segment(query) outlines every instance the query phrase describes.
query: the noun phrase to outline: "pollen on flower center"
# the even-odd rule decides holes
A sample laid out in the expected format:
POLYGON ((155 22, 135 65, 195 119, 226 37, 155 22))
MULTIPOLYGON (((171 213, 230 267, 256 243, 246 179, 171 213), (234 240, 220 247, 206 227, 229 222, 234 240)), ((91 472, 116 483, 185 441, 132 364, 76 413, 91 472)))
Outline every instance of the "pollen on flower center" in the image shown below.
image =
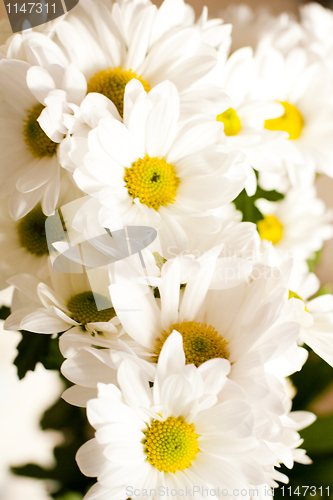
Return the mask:
POLYGON ((148 462, 162 472, 169 472, 174 473, 185 469, 190 466, 195 457, 200 450, 198 446, 198 435, 195 431, 194 425, 186 422, 182 416, 176 417, 168 417, 165 421, 153 420, 150 426, 147 423, 147 431, 144 431, 145 436, 144 443, 148 462))
POLYGON ((25 248, 28 252, 37 256, 42 256, 48 254, 48 250, 45 227, 45 222, 47 217, 43 213, 40 205, 38 205, 18 222, 17 229, 20 245, 25 248))
POLYGON ((296 298, 300 300, 304 303, 306 313, 307 312, 309 312, 306 306, 305 302, 297 293, 290 290, 289 291, 289 295, 288 300, 292 298, 296 298))
POLYGON ((92 322, 107 322, 115 316, 114 308, 110 307, 110 300, 98 294, 94 294, 91 290, 74 295, 68 302, 67 305, 68 310, 72 313, 71 317, 80 324, 84 324, 92 322), (96 301, 98 302, 99 310, 97 309, 96 301))
POLYGON ((56 219, 50 218, 48 219, 49 223, 48 226, 47 235, 45 225, 47 217, 42 210, 41 205, 37 205, 34 209, 30 211, 27 215, 18 221, 17 226, 17 233, 21 247, 25 248, 28 252, 39 257, 43 256, 48 254, 48 240, 51 242, 60 241, 64 239, 64 231, 66 231, 66 227, 62 217, 61 219, 62 225, 58 224, 56 219))
POLYGON ((224 124, 224 132, 226 136, 234 136, 238 134, 240 132, 241 128, 241 122, 236 112, 233 108, 229 108, 224 112, 220 114, 216 117, 217 121, 223 122, 224 124))
POLYGON ((172 325, 168 331, 163 331, 155 347, 155 355, 152 357, 157 363, 159 355, 166 340, 172 332, 173 330, 177 330, 183 337, 183 346, 186 360, 186 364, 193 364, 198 367, 205 362, 211 359, 218 358, 223 358, 227 359, 229 356, 227 349, 227 341, 215 330, 213 326, 204 324, 199 322, 189 321, 183 321, 183 322, 172 325))
POLYGON ((151 88, 147 81, 143 79, 131 70, 124 70, 121 66, 100 71, 93 76, 88 83, 87 92, 88 93, 94 92, 102 94, 111 100, 115 105, 121 117, 123 117, 124 94, 126 85, 130 80, 135 79, 139 80, 142 84, 146 92, 149 92, 151 88))
POLYGON ((156 157, 152 158, 147 155, 143 159, 139 159, 133 163, 131 167, 125 169, 124 181, 128 190, 128 194, 134 198, 139 198, 140 202, 150 208, 157 210, 161 207, 174 202, 176 197, 178 187, 180 183, 180 180, 173 165, 167 162, 164 158, 160 159, 156 157))
POLYGON ((261 238, 270 241, 275 245, 282 239, 283 235, 283 226, 279 220, 273 215, 268 215, 264 217, 264 219, 259 221, 257 224, 258 231, 261 238))
POLYGON ((43 104, 38 104, 28 111, 27 119, 23 121, 25 122, 23 132, 25 142, 30 152, 37 158, 51 157, 55 155, 57 151, 58 144, 50 139, 45 133, 40 126, 37 120, 44 108, 43 104))
POLYGON ((284 114, 280 117, 273 119, 266 120, 264 125, 266 129, 274 131, 284 131, 289 133, 289 139, 292 140, 298 139, 300 136, 305 123, 302 115, 297 107, 287 102, 280 102, 285 110, 284 114))

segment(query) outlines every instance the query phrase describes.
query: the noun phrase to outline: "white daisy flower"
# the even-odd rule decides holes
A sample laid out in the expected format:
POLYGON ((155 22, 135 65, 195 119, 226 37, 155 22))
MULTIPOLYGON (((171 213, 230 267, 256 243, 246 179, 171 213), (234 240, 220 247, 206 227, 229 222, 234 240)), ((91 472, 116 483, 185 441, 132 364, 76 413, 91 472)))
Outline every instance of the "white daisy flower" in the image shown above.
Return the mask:
MULTIPOLYGON (((181 255, 192 254, 197 257, 201 256, 206 252, 219 245, 223 245, 220 252, 219 257, 223 257, 232 259, 236 257, 241 257, 248 253, 254 252, 254 247, 258 246, 257 233, 254 224, 249 222, 242 222, 242 213, 236 209, 234 204, 231 203, 212 212, 221 222, 221 227, 220 231, 211 234, 207 234, 202 239, 202 234, 198 231, 196 226, 187 229, 188 239, 189 240, 188 247, 181 255)), ((177 249, 175 248, 175 252, 173 257, 177 257, 177 249)))
MULTIPOLYGON (((126 500, 130 487, 141 490, 138 497, 142 499, 146 491, 149 498, 160 499, 159 486, 184 490, 173 497, 179 500, 187 487, 212 486, 232 490, 237 487, 249 490, 248 476, 252 464, 252 475, 261 481, 263 476, 259 464, 250 455, 258 446, 258 442, 251 434, 251 410, 247 404, 239 400, 228 400, 228 396, 223 397, 223 390, 229 368, 226 360, 216 359, 203 364, 198 368, 186 365, 181 336, 175 332, 167 341, 161 353, 154 381, 154 387, 150 388, 147 374, 135 363, 125 359, 119 367, 117 377, 120 390, 114 385, 99 384, 98 398, 88 402, 88 419, 96 430, 95 438, 81 447, 77 454, 77 461, 84 474, 98 477, 98 481, 85 496, 86 500, 95 498, 108 499, 112 491, 113 499, 126 500), (150 488, 156 492, 149 493, 150 488)), ((194 498, 201 499, 206 495, 195 492, 194 498)))
POLYGON ((24 217, 18 221, 14 221, 11 217, 8 210, 8 200, 2 200, 0 203, 0 247, 1 259, 0 263, 1 289, 8 287, 7 279, 16 274, 21 273, 30 273, 42 280, 48 278, 48 248, 45 231, 45 223, 46 217, 42 210, 40 205, 38 205, 24 217))
MULTIPOLYGON (((286 289, 280 287, 278 282, 256 268, 252 271, 257 279, 249 280, 231 288, 221 289, 219 279, 213 279, 218 273, 217 249, 215 253, 187 268, 181 272, 181 261, 177 259, 169 266, 165 275, 159 284, 160 301, 140 285, 123 277, 124 272, 122 263, 115 264, 122 270, 110 287, 112 303, 125 333, 144 348, 151 360, 156 362, 164 343, 173 330, 180 332, 184 340, 184 349, 187 363, 193 363, 197 366, 208 360, 218 357, 227 359, 232 366, 229 378, 243 388, 243 393, 252 402, 265 397, 271 392, 272 381, 267 379, 263 368, 266 361, 280 356, 291 346, 295 344, 298 336, 299 325, 293 321, 285 321, 282 314, 288 295, 286 289), (187 286, 181 289, 182 279, 182 273, 187 286), (257 392, 258 384, 262 387, 257 392)), ((266 408, 269 414, 271 410, 268 402, 266 408)))
POLYGON ((286 159, 279 175, 263 172, 258 182, 266 189, 275 189, 285 192, 287 180, 294 188, 307 187, 313 184, 315 173, 324 173, 332 177, 331 157, 333 153, 331 137, 333 130, 333 109, 331 97, 331 83, 329 71, 321 61, 313 61, 310 52, 302 48, 294 48, 286 56, 271 46, 266 45, 263 49, 258 51, 256 58, 258 66, 258 78, 253 88, 252 95, 266 100, 277 101, 283 105, 284 113, 278 118, 265 120, 265 126, 268 130, 288 132, 291 144, 299 151, 303 159, 300 165, 296 164, 293 159, 286 159))
MULTIPOLYGON (((251 90, 256 81, 256 73, 255 62, 252 49, 248 46, 234 52, 224 63, 222 59, 219 70, 220 74, 219 83, 222 88, 231 99, 231 107, 223 112, 218 112, 216 107, 217 120, 224 124, 224 134, 219 141, 224 145, 224 150, 231 151, 238 149, 244 153, 250 165, 256 170, 270 173, 279 172, 283 163, 286 158, 297 163, 301 162, 301 157, 289 143, 285 132, 269 131, 264 127, 266 120, 275 119, 283 114, 283 108, 281 104, 251 96, 251 90)), ((246 185, 247 192, 251 195, 255 193, 257 182, 253 172, 246 185)))
MULTIPOLYGON (((0 205, 0 249, 1 257, 0 266, 1 288, 8 287, 7 279, 17 274, 28 273, 38 278, 42 281, 46 280, 49 276, 48 261, 48 255, 52 250, 51 241, 48 241, 45 226, 47 218, 43 212, 40 204, 37 205, 21 219, 16 221, 11 218, 8 208, 8 200, 1 200, 0 205)), ((66 203, 75 198, 81 197, 82 193, 77 188, 67 174, 62 177, 59 205, 66 203)), ((61 226, 56 224, 49 226, 52 231, 52 238, 55 240, 63 240, 65 236, 64 230, 65 224, 61 226)))
MULTIPOLYGON (((50 92, 40 123, 44 131, 52 138, 66 126, 66 113, 78 99, 78 95, 94 92, 103 94, 114 103, 120 115, 123 115, 124 90, 127 83, 134 78, 138 79, 147 92, 166 79, 172 81, 180 92, 185 94, 185 106, 189 98, 192 104, 196 102, 190 87, 210 71, 217 63, 217 47, 227 49, 230 44, 231 25, 222 25, 222 20, 207 20, 206 8, 197 24, 194 24, 194 14, 192 9, 181 0, 174 2, 165 0, 159 9, 149 2, 142 3, 136 0, 115 2, 110 9, 106 2, 85 0, 56 27, 57 38, 63 51, 63 59, 75 64, 77 73, 66 81, 71 85, 70 92, 64 92, 60 86, 50 92), (63 123, 58 122, 64 112, 63 123)), ((36 68, 31 71, 31 78, 37 88, 48 86, 50 78, 44 63, 49 57, 46 51, 41 64, 45 71, 36 68)), ((199 92, 203 92, 203 100, 217 99, 222 106, 225 98, 219 89, 202 86, 197 94, 198 110, 204 106, 199 92)), ((35 37, 32 42, 28 41, 29 51, 37 51, 39 56, 44 50, 42 45, 35 37)))
MULTIPOLYGON (((293 48, 299 46, 318 52, 319 46, 318 41, 316 44, 316 38, 310 29, 306 29, 305 23, 300 24, 297 18, 293 13, 285 12, 277 16, 273 15, 269 9, 265 7, 260 7, 254 10, 249 6, 245 4, 240 5, 231 5, 221 12, 221 17, 227 22, 231 23, 233 27, 232 34, 232 43, 231 50, 233 51, 245 46, 250 46, 255 50, 261 48, 267 44, 273 46, 285 54, 293 48)), ((302 10, 306 10, 308 6, 300 8, 302 18, 302 10)), ((324 9, 318 4, 311 4, 317 6, 324 11, 324 9)))
POLYGON ((71 333, 83 334, 96 345, 105 345, 105 338, 116 339, 119 335, 116 325, 117 321, 109 296, 107 288, 109 281, 107 269, 98 275, 100 279, 99 290, 92 291, 87 274, 69 274, 56 272, 49 266, 51 281, 50 286, 30 275, 22 274, 11 278, 7 281, 18 289, 13 298, 12 313, 5 322, 6 329, 22 330, 46 334, 54 334, 64 332, 71 329, 71 333))
MULTIPOLYGON (((224 127, 214 120, 200 116, 179 122, 179 98, 176 88, 169 82, 162 83, 147 94, 138 81, 133 81, 126 86, 124 124, 112 118, 100 119, 97 127, 88 134, 87 153, 82 164, 78 164, 73 176, 80 188, 98 200, 100 207, 95 218, 102 227, 113 229, 122 225, 140 225, 152 227, 158 230, 158 236, 165 258, 170 247, 187 248, 186 225, 197 225, 197 230, 208 233, 220 230, 220 223, 210 210, 227 204, 234 199, 244 186, 244 177, 240 153, 229 154, 221 153, 216 145, 224 127)), ((91 218, 91 211, 97 203, 93 202, 82 208, 91 218)))
POLYGON ((241 261, 234 267, 228 258, 216 258, 222 248, 219 247, 197 259, 189 255, 177 257, 163 265, 161 278, 150 278, 151 283, 158 288, 159 299, 155 298, 157 292, 142 284, 141 276, 128 269, 128 264, 124 262, 114 264, 113 282, 110 288, 113 305, 119 321, 119 332, 128 348, 121 344, 112 343, 102 352, 91 347, 94 342, 65 334, 60 341, 61 350, 67 359, 62 368, 64 375, 78 386, 67 399, 75 404, 85 404, 84 389, 96 387, 98 381, 93 373, 103 373, 103 382, 114 382, 116 362, 125 354, 136 353, 140 358, 151 363, 156 362, 163 344, 173 330, 179 331, 183 336, 187 362, 199 365, 209 359, 219 357, 228 359, 232 366, 229 378, 243 388, 243 396, 256 401, 266 397, 271 391, 272 381, 265 381, 264 362, 282 356, 284 352, 296 344, 299 327, 293 320, 283 320, 282 313, 288 298, 287 290, 280 287, 281 283, 268 273, 247 262, 247 266, 241 261), (85 373, 84 367, 89 365, 92 369, 85 373), (251 301, 251 313, 247 310, 251 301), (243 337, 246 330, 246 343, 243 337), (261 389, 256 391, 258 383, 261 389))
POLYGON ((289 288, 289 302, 293 304, 293 308, 294 318, 298 321, 301 326, 299 340, 300 344, 306 344, 323 359, 333 367, 333 296, 330 294, 326 294, 313 298, 320 289, 320 281, 314 273, 309 273, 307 264, 303 261, 299 261, 288 259, 286 254, 276 251, 267 241, 263 241, 264 252, 261 257, 261 259, 279 268, 285 286, 289 288))
MULTIPOLYGON (((137 357, 137 362, 147 362, 145 369, 151 377, 151 371, 155 365, 151 363, 151 352, 147 352, 146 348, 125 333, 118 342, 108 341, 107 349, 102 350, 91 347, 94 343, 92 339, 83 334, 79 335, 70 330, 59 338, 59 344, 61 352, 66 359, 61 368, 63 374, 76 385, 70 388, 63 396, 69 403, 81 406, 85 406, 88 399, 96 395, 97 382, 115 383, 115 370, 123 356, 137 357)), ((237 285, 249 277, 253 269, 253 263, 249 261, 248 255, 244 258, 237 255, 250 251, 255 228, 254 224, 236 222, 225 218, 223 245, 219 244, 219 256, 212 281, 211 286, 228 289, 237 285)), ((207 256, 204 251, 197 250, 192 254, 188 251, 184 252, 173 259, 167 261, 157 252, 152 253, 159 268, 157 274, 149 263, 147 252, 142 255, 146 268, 147 273, 139 275, 140 267, 139 262, 132 262, 133 272, 129 269, 132 258, 127 258, 125 272, 128 278, 131 276, 137 282, 148 284, 154 288, 154 293, 158 292, 157 288, 174 266, 180 264, 181 272, 179 286, 183 288, 192 275, 198 272, 203 261, 207 256)), ((206 238, 206 244, 213 243, 213 238, 206 238)), ((151 294, 151 288, 146 288, 145 292, 151 294)))
POLYGON ((301 25, 308 35, 309 39, 311 34, 313 37, 311 48, 321 56, 326 64, 328 64, 332 71, 333 68, 333 37, 332 33, 333 25, 333 14, 331 10, 323 7, 323 6, 316 2, 312 2, 300 7, 301 25))
POLYGON ((313 257, 315 252, 321 249, 325 240, 330 239, 333 234, 333 228, 331 224, 332 218, 332 212, 326 209, 324 202, 316 197, 316 191, 314 186, 310 188, 301 190, 294 189, 289 191, 283 200, 275 202, 269 202, 268 200, 260 199, 256 201, 256 205, 265 217, 257 223, 259 234, 261 238, 272 242, 275 246, 276 250, 286 252, 297 260, 305 260, 313 257))
POLYGON ((267 7, 261 7, 255 10, 253 10, 248 4, 229 5, 220 12, 220 16, 228 23, 232 24, 232 38, 231 53, 243 47, 251 47, 255 49, 261 36, 268 31, 271 31, 276 21, 276 17, 272 15, 267 7))
MULTIPOLYGON (((291 412, 292 400, 288 397, 285 398, 285 414, 279 419, 283 426, 283 434, 280 442, 270 443, 265 444, 276 452, 278 462, 282 463, 291 470, 294 466, 294 462, 305 464, 312 464, 311 460, 306 454, 305 450, 298 447, 304 442, 298 431, 310 425, 315 421, 316 417, 313 413, 305 411, 299 411, 291 412)), ((263 485, 257 485, 254 487, 260 489, 263 495, 261 498, 258 494, 257 498, 267 499, 273 495, 267 491, 270 488, 276 488, 280 486, 277 481, 288 484, 289 482, 288 476, 275 469, 273 464, 267 464, 263 467, 265 476, 267 488, 262 488, 263 485)))
POLYGON ((16 220, 23 217, 29 212, 40 202, 44 213, 49 216, 54 210, 58 199, 60 187, 60 169, 57 157, 58 144, 51 140, 40 127, 37 120, 44 107, 29 90, 26 81, 27 72, 30 66, 26 62, 3 59, 0 63, 0 90, 3 95, 4 101, 0 103, 0 121, 1 173, 0 198, 9 198, 9 209, 12 217, 16 220))

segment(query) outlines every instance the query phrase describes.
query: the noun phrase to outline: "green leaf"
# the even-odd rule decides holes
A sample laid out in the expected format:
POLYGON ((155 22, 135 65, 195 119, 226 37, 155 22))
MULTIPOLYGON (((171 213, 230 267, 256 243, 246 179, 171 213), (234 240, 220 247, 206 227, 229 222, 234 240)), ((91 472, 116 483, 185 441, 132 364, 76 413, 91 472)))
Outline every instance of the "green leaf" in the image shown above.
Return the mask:
POLYGON ((238 210, 242 212, 243 216, 243 221, 247 221, 255 223, 263 219, 263 216, 255 204, 256 200, 263 198, 273 202, 278 201, 284 198, 284 195, 274 190, 272 191, 266 191, 258 187, 256 193, 252 196, 248 196, 244 189, 233 202, 238 210))
POLYGON ((302 486, 308 485, 313 487, 313 491, 317 490, 317 496, 309 495, 301 498, 311 499, 316 498, 332 498, 332 496, 328 497, 327 492, 327 487, 331 496, 333 492, 333 477, 332 473, 333 467, 333 456, 326 456, 324 457, 310 457, 313 459, 313 463, 309 465, 306 465, 295 463, 294 467, 290 470, 283 466, 277 471, 281 472, 289 477, 289 483, 284 487, 284 496, 281 488, 276 488, 274 491, 274 499, 277 500, 289 498, 293 499, 297 497, 293 494, 290 496, 287 489, 290 485, 293 493, 298 486, 301 492, 302 490, 302 486), (320 487, 322 490, 322 495, 320 495, 320 487))
POLYGON ((81 445, 90 439, 93 435, 92 430, 87 422, 84 409, 73 406, 60 399, 49 409, 45 412, 41 422, 42 429, 55 429, 61 431, 66 438, 65 444, 58 446, 54 449, 54 455, 56 464, 54 468, 50 469, 45 469, 35 464, 28 464, 21 467, 17 467, 12 469, 15 474, 22 476, 26 476, 41 479, 49 479, 57 482, 58 488, 52 495, 57 498, 76 493, 81 499, 87 490, 95 481, 94 479, 85 477, 80 471, 75 460, 75 456, 81 445))
POLYGON ((72 492, 70 492, 60 497, 58 497, 58 500, 82 500, 83 496, 80 494, 72 492))
POLYGON ((29 370, 33 371, 37 363, 40 362, 48 369, 55 369, 59 370, 63 360, 58 347, 58 339, 52 339, 50 334, 39 334, 26 331, 21 331, 22 335, 22 339, 17 348, 18 354, 13 363, 17 366, 18 371, 18 375, 21 380, 29 370))
POLYGON ((301 436, 304 440, 304 446, 308 452, 309 455, 318 454, 333 454, 333 415, 326 416, 322 416, 318 417, 316 421, 309 427, 301 431, 301 436))
POLYGON ((309 356, 307 361, 300 372, 296 372, 290 377, 297 390, 296 396, 293 401, 293 410, 303 410, 309 406, 314 399, 318 398, 323 391, 332 383, 332 368, 308 347, 304 346, 309 352, 309 356))
POLYGON ((319 290, 315 296, 316 297, 322 296, 328 294, 332 294, 332 285, 328 284, 326 284, 319 290))
POLYGON ((6 306, 2 306, 0 309, 0 320, 6 320, 7 318, 10 314, 10 308, 6 306))
POLYGON ((321 254, 321 250, 318 250, 318 251, 314 253, 314 257, 310 259, 307 260, 308 268, 309 268, 309 272, 314 272, 314 271, 319 263, 320 262, 321 254))
POLYGON ((283 194, 275 190, 267 191, 263 189, 258 186, 257 190, 254 196, 257 199, 263 198, 268 200, 269 201, 274 202, 282 200, 285 196, 283 194))

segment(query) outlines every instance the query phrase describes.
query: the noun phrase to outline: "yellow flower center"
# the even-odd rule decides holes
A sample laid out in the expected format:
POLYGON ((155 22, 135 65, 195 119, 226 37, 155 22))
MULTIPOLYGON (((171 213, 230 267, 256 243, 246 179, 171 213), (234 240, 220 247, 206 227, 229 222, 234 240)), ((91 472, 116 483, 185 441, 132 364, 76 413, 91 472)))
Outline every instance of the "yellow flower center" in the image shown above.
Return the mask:
POLYGON ((298 109, 293 105, 287 102, 280 102, 284 108, 285 111, 283 115, 280 117, 273 119, 266 120, 264 125, 266 129, 274 131, 283 131, 288 132, 290 140, 294 140, 299 138, 305 123, 302 115, 298 109))
POLYGON ((94 294, 91 290, 74 295, 68 302, 67 305, 68 310, 72 313, 71 317, 80 324, 84 324, 92 322, 107 322, 115 316, 114 308, 110 307, 110 300, 98 294, 94 294), (97 308, 96 301, 98 302, 99 310, 97 308))
POLYGON ((52 141, 45 133, 40 126, 37 120, 41 113, 45 107, 41 104, 37 104, 30 110, 28 112, 27 119, 23 121, 25 123, 23 131, 24 139, 27 146, 32 155, 38 158, 51 157, 55 155, 57 151, 58 143, 52 141))
POLYGON ((189 321, 182 321, 184 322, 173 324, 168 331, 163 331, 155 347, 155 353, 152 357, 155 362, 157 361, 163 346, 166 340, 173 331, 176 330, 183 336, 183 346, 186 360, 186 364, 193 364, 198 367, 203 363, 211 359, 218 358, 228 358, 229 354, 226 347, 228 342, 215 330, 213 326, 204 324, 199 322, 189 321))
POLYGON ((22 245, 28 252, 37 256, 42 256, 48 254, 48 250, 45 227, 45 222, 47 217, 43 213, 40 205, 38 205, 17 223, 17 231, 21 247, 22 245))
POLYGON ((143 442, 148 462, 162 472, 172 472, 181 471, 189 467, 197 454, 200 450, 198 446, 198 435, 195 431, 193 424, 189 424, 180 416, 178 417, 168 417, 165 421, 153 420, 150 426, 147 423, 147 431, 144 432, 145 438, 143 442))
POLYGON ((296 298, 300 300, 304 303, 306 313, 307 312, 309 312, 306 306, 305 302, 297 293, 290 290, 289 291, 289 295, 288 300, 292 298, 296 298))
POLYGON ((133 163, 131 167, 125 169, 124 181, 128 190, 128 194, 134 198, 139 198, 140 202, 150 208, 157 210, 161 207, 174 202, 176 197, 177 189, 180 183, 180 180, 173 165, 166 162, 164 158, 160 159, 156 157, 151 158, 147 155, 143 159, 139 159, 133 163))
POLYGON ((234 136, 238 134, 240 132, 241 128, 241 122, 236 112, 233 108, 229 108, 229 109, 222 113, 217 116, 216 120, 224 123, 224 132, 226 136, 234 136))
POLYGON ((102 94, 111 100, 115 105, 121 117, 123 117, 124 94, 126 85, 130 80, 135 79, 139 80, 142 84, 146 92, 149 92, 151 88, 147 82, 131 70, 124 70, 121 66, 100 71, 93 76, 88 83, 87 92, 88 93, 94 92, 102 94))
POLYGON ((269 215, 264 217, 264 219, 259 221, 257 224, 259 234, 261 238, 270 241, 275 245, 282 239, 283 235, 283 226, 277 218, 273 215, 269 215))

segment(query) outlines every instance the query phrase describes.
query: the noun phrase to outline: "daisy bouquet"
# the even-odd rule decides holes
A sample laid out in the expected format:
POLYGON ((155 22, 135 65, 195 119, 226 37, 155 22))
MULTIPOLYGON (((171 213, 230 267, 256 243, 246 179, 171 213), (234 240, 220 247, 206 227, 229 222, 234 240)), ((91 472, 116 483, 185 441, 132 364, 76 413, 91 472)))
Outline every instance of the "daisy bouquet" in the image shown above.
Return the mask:
MULTIPOLYGON (((263 499, 291 494, 329 496, 332 485, 333 443, 316 446, 311 431, 300 432, 315 420, 315 415, 303 409, 329 385, 333 363, 333 296, 322 289, 313 271, 324 241, 333 236, 333 215, 316 195, 316 175, 333 176, 333 13, 314 3, 302 8, 299 20, 286 14, 274 18, 266 12, 255 14, 245 6, 225 10, 218 19, 209 19, 206 7, 197 21, 192 8, 181 0, 164 0, 159 9, 148 0, 83 0, 69 13, 36 29, 27 29, 6 38, 0 48, 0 219, 0 286, 14 288, 10 306, 0 309, 5 329, 22 332, 15 363, 20 379, 40 365, 60 372, 66 388, 58 402, 43 417, 41 426, 58 430, 66 437, 55 449, 55 466, 48 470, 31 464, 16 470, 18 474, 50 480, 47 495, 64 500, 130 500, 173 498, 263 499), (307 471, 308 483, 293 474, 294 463, 311 464, 311 460, 301 447, 306 434, 313 449, 324 453, 328 474, 307 471)), ((332 421, 327 418, 320 428, 323 435, 332 433, 332 421)))

